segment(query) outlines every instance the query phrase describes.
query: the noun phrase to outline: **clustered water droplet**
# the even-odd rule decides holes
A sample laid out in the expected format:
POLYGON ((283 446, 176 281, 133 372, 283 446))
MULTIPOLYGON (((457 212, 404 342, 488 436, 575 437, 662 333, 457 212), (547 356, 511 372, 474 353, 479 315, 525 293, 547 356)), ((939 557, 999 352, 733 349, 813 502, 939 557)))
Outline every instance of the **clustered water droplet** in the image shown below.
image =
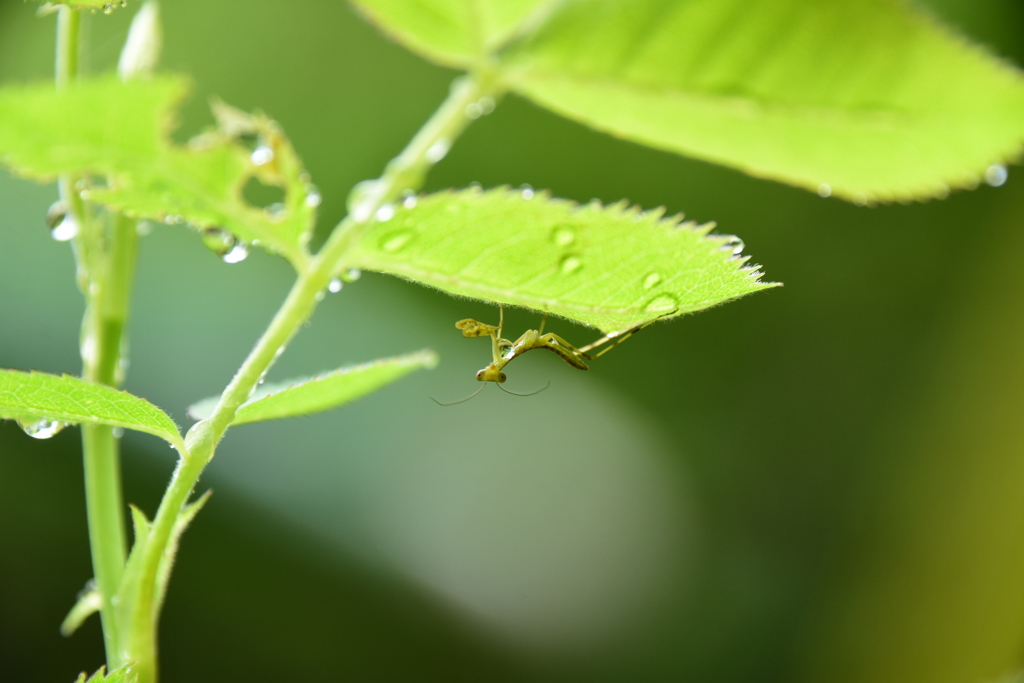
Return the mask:
POLYGON ((1008 171, 1006 167, 1000 164, 995 164, 987 167, 985 174, 985 182, 992 187, 999 187, 1005 184, 1008 179, 1008 171))
POLYGON ((40 419, 25 419, 19 418, 15 421, 27 435, 37 439, 49 439, 58 433, 66 427, 68 423, 44 418, 40 419))

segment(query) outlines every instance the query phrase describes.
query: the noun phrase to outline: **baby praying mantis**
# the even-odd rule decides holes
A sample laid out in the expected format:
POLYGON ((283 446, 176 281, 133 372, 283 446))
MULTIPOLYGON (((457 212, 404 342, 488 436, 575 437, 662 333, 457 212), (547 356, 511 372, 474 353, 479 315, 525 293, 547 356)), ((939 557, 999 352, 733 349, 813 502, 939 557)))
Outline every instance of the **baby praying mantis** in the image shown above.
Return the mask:
MULTIPOLYGON (((459 320, 455 327, 462 331, 464 337, 490 337, 492 347, 492 362, 476 373, 476 380, 483 382, 492 382, 508 393, 513 393, 500 386, 507 378, 503 368, 513 360, 531 350, 544 349, 554 352, 569 365, 580 370, 589 370, 586 361, 598 358, 617 346, 634 334, 675 311, 671 311, 663 315, 623 331, 610 333, 590 344, 577 348, 555 333, 543 333, 548 315, 545 311, 539 330, 526 330, 515 342, 502 338, 503 318, 503 306, 499 303, 499 324, 494 326, 471 319, 459 320), (607 344, 609 345, 594 354, 588 352, 607 344)), ((476 392, 463 399, 450 403, 434 402, 445 406, 458 404, 476 396, 487 384, 483 384, 476 392)), ((536 394, 545 388, 531 394, 515 394, 520 396, 536 394)))

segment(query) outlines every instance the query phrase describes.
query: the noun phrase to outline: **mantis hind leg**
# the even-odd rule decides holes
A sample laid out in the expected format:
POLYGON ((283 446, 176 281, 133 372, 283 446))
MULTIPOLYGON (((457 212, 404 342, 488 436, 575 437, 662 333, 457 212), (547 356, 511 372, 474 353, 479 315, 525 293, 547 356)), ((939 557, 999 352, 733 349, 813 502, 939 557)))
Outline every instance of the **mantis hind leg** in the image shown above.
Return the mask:
POLYGON ((608 334, 594 342, 578 349, 579 354, 589 360, 593 360, 603 355, 625 341, 633 335, 651 325, 662 318, 675 313, 675 311, 671 311, 663 315, 636 326, 624 332, 608 334), (594 355, 587 352, 610 342, 612 342, 594 355))

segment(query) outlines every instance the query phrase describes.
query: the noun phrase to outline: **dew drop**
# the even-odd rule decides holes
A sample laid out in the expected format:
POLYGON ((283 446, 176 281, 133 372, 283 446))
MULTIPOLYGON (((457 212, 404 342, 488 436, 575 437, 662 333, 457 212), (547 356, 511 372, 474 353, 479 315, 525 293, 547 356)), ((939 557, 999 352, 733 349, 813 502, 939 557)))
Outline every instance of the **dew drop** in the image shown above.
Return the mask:
POLYGON ((480 118, 483 114, 483 109, 477 101, 466 105, 464 112, 467 118, 474 120, 480 118))
POLYGON ((558 246, 563 247, 571 245, 575 240, 576 236, 574 231, 568 227, 556 227, 552 234, 552 241, 558 246))
POLYGON ((856 206, 863 207, 867 205, 867 196, 863 193, 855 193, 852 198, 852 201, 856 206))
POLYGON ((403 207, 407 209, 411 209, 416 207, 418 200, 415 194, 410 194, 405 196, 402 202, 403 207))
POLYGON ((426 151, 425 156, 426 160, 431 163, 436 163, 445 158, 451 148, 451 142, 445 138, 441 138, 433 143, 426 151))
POLYGON ((315 295, 315 297, 316 301, 320 302, 321 301, 325 298, 325 295, 323 291, 318 291, 315 295))
POLYGON ((114 7, 112 4, 105 4, 102 9, 103 9, 103 13, 106 15, 110 15, 113 11, 114 7))
POLYGON ((535 192, 533 188, 529 185, 523 185, 521 188, 521 195, 524 200, 531 200, 535 196, 535 192))
POLYGON ((382 223, 391 220, 395 214, 395 207, 391 204, 385 204, 378 209, 375 214, 375 217, 377 221, 382 223))
POLYGON ((74 216, 67 214, 59 224, 51 230, 51 237, 55 240, 61 242, 65 242, 70 240, 77 236, 79 232, 79 225, 74 216))
POLYGON ((310 208, 317 208, 322 202, 322 197, 316 189, 311 186, 307 191, 308 193, 305 200, 305 205, 310 208))
POLYGON ((236 243, 230 250, 221 257, 222 261, 229 264, 234 264, 239 263, 245 260, 249 254, 248 247, 242 243, 236 243))
POLYGON ((257 166, 263 166, 273 161, 274 159, 274 152, 269 146, 261 145, 252 151, 250 159, 252 163, 257 166))
POLYGON ((119 439, 123 437, 125 430, 121 427, 113 427, 112 433, 114 437, 119 439))
POLYGON ((45 418, 37 420, 18 418, 17 423, 28 436, 38 439, 49 439, 61 431, 67 425, 63 422, 45 419, 45 418))
POLYGON ((349 283, 354 282, 360 278, 362 273, 360 269, 356 268, 349 268, 344 271, 341 277, 343 281, 349 283))
POLYGON ((478 104, 481 110, 483 115, 488 115, 495 110, 496 104, 495 99, 489 96, 484 96, 478 100, 476 104, 478 104))
POLYGON ((662 278, 660 274, 656 272, 651 272, 653 273, 648 274, 644 280, 643 284, 644 290, 649 290, 653 288, 660 283, 662 278))
POLYGON ((730 236, 727 241, 723 244, 722 249, 729 251, 736 256, 740 255, 743 251, 745 247, 743 240, 736 236, 730 236))
POLYGON ((136 226, 136 231, 139 236, 149 236, 152 232, 152 224, 148 221, 139 221, 136 226))
POLYGON ((1008 171, 1005 166, 998 164, 990 165, 985 172, 985 182, 992 187, 999 187, 1005 184, 1008 179, 1008 171))
POLYGON ((570 255, 563 258, 560 263, 560 269, 563 274, 571 274, 579 270, 582 266, 581 260, 576 255, 570 255))
POLYGON ((203 245, 218 256, 222 258, 232 250, 236 244, 235 238, 228 232, 222 229, 213 227, 203 229, 201 234, 203 245))
POLYGON ((59 200, 52 203, 46 212, 45 218, 45 222, 47 226, 51 231, 58 227, 63 222, 67 215, 66 205, 59 200))
POLYGON ((282 202, 275 202, 265 207, 265 212, 273 219, 280 219, 287 213, 287 207, 282 202))
POLYGON ((829 198, 832 194, 832 189, 830 185, 826 183, 823 183, 818 186, 817 191, 820 197, 825 198, 829 198))
POLYGON ((328 291, 332 293, 337 293, 341 291, 343 287, 343 283, 341 279, 335 278, 329 282, 328 287, 328 291))
POLYGON ((406 245, 412 237, 411 231, 401 231, 386 235, 382 238, 381 245, 382 249, 387 252, 396 252, 406 245))
POLYGON ((651 300, 645 307, 645 312, 655 314, 665 313, 674 310, 678 307, 678 302, 674 297, 666 294, 662 294, 651 300))

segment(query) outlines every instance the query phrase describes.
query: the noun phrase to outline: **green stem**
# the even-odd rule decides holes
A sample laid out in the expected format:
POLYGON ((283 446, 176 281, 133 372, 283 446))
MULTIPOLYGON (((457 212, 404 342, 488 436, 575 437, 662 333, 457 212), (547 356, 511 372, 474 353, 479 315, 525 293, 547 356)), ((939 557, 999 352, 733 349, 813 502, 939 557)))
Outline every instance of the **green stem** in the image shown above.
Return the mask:
MULTIPOLYGON (((59 183, 61 199, 80 227, 74 243, 79 285, 87 299, 82 334, 83 379, 116 387, 128 302, 128 290, 134 263, 135 239, 134 222, 115 217, 109 235, 103 235, 103 225, 92 216, 76 189, 77 177, 61 176, 59 183), (105 242, 112 248, 108 255, 103 248, 105 242)), ((96 584, 103 599, 101 613, 108 668, 113 670, 127 663, 121 658, 120 633, 113 599, 121 583, 126 557, 126 540, 121 483, 119 444, 110 426, 82 425, 85 490, 91 553, 96 584)), ((55 79, 58 89, 67 88, 78 78, 81 11, 62 6, 58 18, 56 69, 55 79)))
POLYGON ((195 424, 186 437, 187 452, 181 460, 158 510, 146 543, 142 572, 131 618, 132 629, 126 658, 135 663, 139 683, 155 683, 157 679, 157 617, 154 606, 158 568, 178 515, 239 408, 250 396, 278 356, 312 313, 334 274, 344 267, 345 254, 374 221, 374 216, 381 207, 400 198, 404 192, 419 189, 428 170, 437 160, 437 143, 450 146, 471 120, 465 115, 466 106, 486 95, 492 95, 496 87, 494 79, 467 77, 456 80, 447 99, 398 157, 390 163, 381 178, 375 181, 348 218, 338 225, 319 253, 300 274, 279 310, 222 395, 210 418, 195 424))

